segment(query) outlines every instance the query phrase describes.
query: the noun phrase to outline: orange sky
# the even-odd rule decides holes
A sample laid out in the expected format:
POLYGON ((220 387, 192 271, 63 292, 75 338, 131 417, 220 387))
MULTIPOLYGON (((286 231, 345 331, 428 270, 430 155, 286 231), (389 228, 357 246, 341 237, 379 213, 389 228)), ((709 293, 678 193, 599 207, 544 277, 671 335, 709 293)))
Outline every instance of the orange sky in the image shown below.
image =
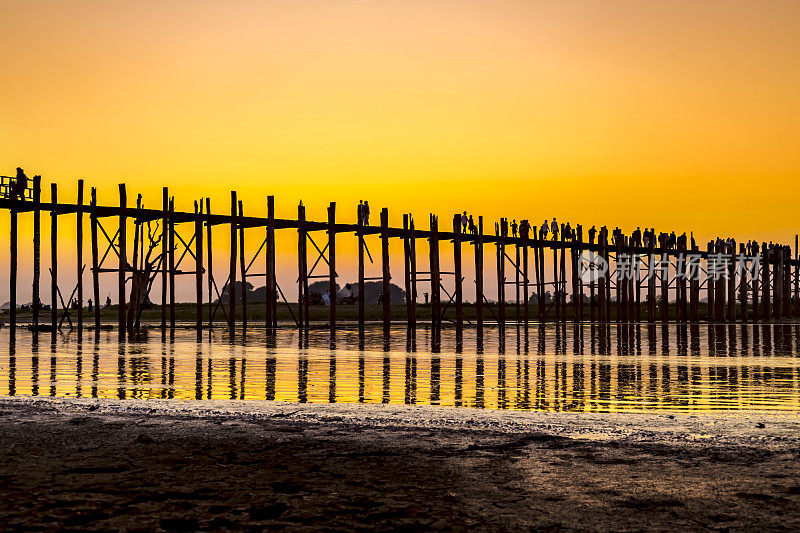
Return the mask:
MULTIPOLYGON (((369 199, 375 213, 386 205, 396 225, 403 211, 412 211, 422 223, 433 210, 444 220, 462 208, 491 220, 500 217, 541 219, 554 216, 587 225, 654 226, 660 230, 694 231, 700 240, 715 235, 790 241, 800 228, 797 210, 800 149, 796 132, 800 117, 800 3, 795 1, 585 1, 544 2, 526 1, 191 2, 35 1, 0 3, 0 66, 0 173, 10 175, 17 165, 59 183, 62 198, 73 198, 77 176, 99 188, 101 201, 115 202, 116 184, 126 180, 131 198, 141 191, 150 207, 160 204, 160 186, 169 185, 180 208, 189 209, 193 198, 210 194, 218 211, 224 211, 230 188, 238 189, 250 214, 263 214, 266 194, 276 194, 279 216, 292 216, 301 197, 313 218, 322 218, 328 201, 337 200, 343 221, 360 198, 369 199)), ((0 246, 7 250, 7 214, 0 216, 0 246)), ((287 268, 290 273, 291 239, 287 237, 287 268)), ((75 276, 64 272, 65 286, 75 276)))

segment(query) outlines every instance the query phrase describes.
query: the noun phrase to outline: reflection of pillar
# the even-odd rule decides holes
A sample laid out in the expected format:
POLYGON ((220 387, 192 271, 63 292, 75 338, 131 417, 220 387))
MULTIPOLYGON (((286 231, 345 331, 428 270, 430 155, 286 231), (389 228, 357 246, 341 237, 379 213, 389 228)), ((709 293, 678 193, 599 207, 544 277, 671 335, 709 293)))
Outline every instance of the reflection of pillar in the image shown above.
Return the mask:
POLYGON ((485 408, 485 402, 484 365, 484 358, 480 355, 476 358, 475 399, 475 408, 485 408))
POLYGON ((126 399, 126 363, 124 355, 119 355, 117 363, 118 363, 117 378, 117 393, 118 399, 126 399))
POLYGON ((229 357, 229 395, 230 399, 236 399, 237 394, 236 375, 236 359, 233 357, 229 357))
POLYGON ((454 405, 457 407, 461 406, 463 402, 463 358, 460 356, 456 356, 455 363, 455 373, 454 396, 454 405))
POLYGON ((430 382, 430 405, 439 405, 440 401, 441 381, 441 360, 438 355, 434 355, 431 359, 430 382))
POLYGON ((195 373, 195 399, 202 399, 202 379, 203 375, 202 364, 202 359, 200 353, 198 353, 196 358, 195 373))
POLYGON ((328 402, 332 404, 336 402, 336 360, 335 355, 332 354, 329 360, 329 389, 328 402))
POLYGON ((265 399, 270 401, 275 400, 276 378, 276 357, 267 357, 265 364, 265 372, 266 376, 265 381, 265 399))
POLYGON ((309 364, 306 355, 301 355, 298 360, 298 403, 306 403, 308 399, 308 372, 309 364))
MULTIPOLYGON (((9 347, 9 360, 8 383, 8 395, 13 397, 16 393, 16 364, 15 345, 12 340, 9 347)), ((79 385, 81 380, 78 380, 79 385)))
POLYGON ((382 378, 382 403, 388 404, 390 399, 390 357, 386 354, 383 359, 382 378))
POLYGON ((91 381, 92 379, 91 396, 93 398, 97 398, 98 394, 99 365, 99 353, 97 344, 95 344, 95 349, 94 349, 92 366, 91 381))
POLYGON ((404 397, 405 404, 416 404, 416 358, 414 355, 408 354, 405 361, 405 399, 404 397))
POLYGON ((365 399, 365 358, 363 354, 359 354, 358 365, 358 403, 364 403, 365 399))

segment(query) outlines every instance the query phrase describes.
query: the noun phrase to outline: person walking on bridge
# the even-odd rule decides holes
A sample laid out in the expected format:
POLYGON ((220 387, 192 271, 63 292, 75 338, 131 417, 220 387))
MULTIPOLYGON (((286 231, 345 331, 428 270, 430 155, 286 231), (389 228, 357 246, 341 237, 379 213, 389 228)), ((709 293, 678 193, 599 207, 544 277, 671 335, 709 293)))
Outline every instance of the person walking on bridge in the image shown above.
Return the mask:
POLYGON ((462 234, 467 234, 467 229, 469 221, 466 211, 465 210, 461 216, 462 234))
POLYGON ((559 229, 559 227, 555 217, 552 219, 551 226, 552 240, 555 241, 558 239, 559 229))

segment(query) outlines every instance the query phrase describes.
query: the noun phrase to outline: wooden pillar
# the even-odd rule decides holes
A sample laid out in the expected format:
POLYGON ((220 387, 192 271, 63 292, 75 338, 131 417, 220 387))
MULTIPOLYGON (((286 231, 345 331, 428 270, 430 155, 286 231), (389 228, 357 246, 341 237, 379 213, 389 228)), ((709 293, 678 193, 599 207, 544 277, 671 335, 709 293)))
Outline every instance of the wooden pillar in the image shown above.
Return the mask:
POLYGON ((329 290, 329 326, 331 337, 335 336, 336 330, 336 299, 337 295, 336 280, 336 258, 335 245, 336 241, 335 224, 335 214, 336 202, 331 202, 328 208, 328 238, 329 290))
POLYGON ((170 333, 174 334, 176 319, 176 312, 175 305, 176 299, 175 276, 175 232, 174 209, 174 198, 169 198, 168 230, 168 256, 169 270, 168 274, 169 282, 169 324, 170 333))
POLYGON ((536 277, 537 311, 538 319, 539 323, 543 322, 543 279, 541 274, 542 272, 540 265, 543 259, 541 252, 540 254, 541 242, 539 234, 539 229, 536 225, 532 227, 533 235, 534 263, 534 269, 536 277))
POLYGON ((728 266, 728 283, 727 287, 728 291, 727 298, 727 320, 732 323, 736 321, 736 245, 734 241, 727 252, 730 258, 730 262, 728 266))
POLYGON ((16 300, 17 290, 18 249, 17 220, 17 212, 14 208, 10 208, 10 257, 9 280, 10 298, 9 303, 10 339, 14 341, 16 329, 16 318, 17 304, 16 300))
POLYGON ((195 280, 196 302, 196 328, 199 337, 202 331, 203 297, 203 267, 202 263, 203 251, 202 218, 203 208, 202 201, 198 204, 196 200, 194 203, 195 221, 194 227, 195 235, 195 280))
MULTIPOLYGON (((724 275, 721 275, 715 282, 715 315, 718 321, 725 321, 726 301, 726 280, 724 275)), ((715 247, 715 253, 720 255, 724 254, 724 244, 717 243, 715 247)))
POLYGON ((162 187, 162 222, 161 245, 162 252, 161 269, 161 279, 162 283, 161 290, 161 325, 162 333, 166 333, 168 301, 167 297, 169 284, 169 269, 168 265, 169 249, 169 204, 168 187, 162 187))
POLYGON ((460 217, 457 213, 453 219, 453 233, 454 261, 455 295, 456 327, 457 337, 460 338, 463 330, 463 308, 462 275, 462 267, 461 244, 462 240, 460 226, 460 217))
POLYGON ((635 305, 634 315, 636 322, 640 322, 642 317, 641 300, 641 263, 640 258, 641 260, 640 249, 632 248, 635 257, 636 265, 634 277, 632 284, 634 285, 635 305))
POLYGON ((615 249, 616 247, 616 270, 617 274, 616 279, 616 322, 619 323, 625 315, 623 314, 624 304, 624 290, 626 282, 623 278, 623 272, 619 267, 621 255, 623 254, 622 243, 622 235, 618 234, 616 238, 615 249))
POLYGON ((417 291, 417 286, 416 247, 416 241, 415 224, 413 218, 409 216, 409 247, 410 249, 409 262, 411 281, 411 319, 410 326, 414 332, 415 331, 416 325, 416 304, 418 292, 417 291))
POLYGON ((515 314, 514 321, 518 326, 520 322, 521 312, 521 303, 520 299, 521 295, 521 271, 520 267, 521 257, 521 252, 519 239, 517 236, 514 241, 515 260, 514 264, 515 294, 515 314))
MULTIPOLYGON (((707 319, 710 323, 716 320, 715 285, 715 281, 710 271, 710 268, 707 268, 708 275, 707 276, 707 319)), ((707 267, 709 266, 711 261, 710 257, 714 252, 714 246, 713 242, 709 242, 707 246, 707 267)))
POLYGON ((410 330, 412 326, 411 299, 412 299, 411 280, 410 242, 409 231, 409 214, 403 214, 403 239, 404 261, 404 282, 405 298, 407 322, 407 326, 410 330))
POLYGON ((309 302, 307 270, 307 260, 306 245, 307 243, 305 206, 301 202, 298 206, 298 296, 299 320, 301 328, 308 328, 309 324, 309 302))
POLYGON ((39 322, 40 302, 40 276, 41 250, 40 246, 41 224, 41 212, 40 208, 41 198, 41 177, 37 175, 33 177, 33 223, 34 227, 33 244, 33 272, 32 295, 32 321, 34 328, 34 336, 38 335, 37 334, 39 322))
POLYGON ((361 204, 358 208, 357 235, 358 241, 358 328, 359 336, 363 337, 364 333, 365 313, 364 276, 364 223, 361 204))
POLYGON ((208 303, 208 326, 210 332, 213 327, 214 292, 213 265, 212 240, 212 230, 210 202, 210 198, 205 198, 206 211, 208 218, 206 224, 207 267, 207 273, 208 303))
POLYGON ((665 266, 661 272, 662 276, 661 281, 661 318, 662 322, 667 323, 669 316, 669 275, 668 254, 665 246, 662 246, 661 255, 662 262, 665 266))
POLYGON ((275 268, 276 264, 275 233, 274 197, 270 195, 267 199, 267 238, 266 261, 266 306, 265 321, 268 332, 275 333, 277 322, 277 294, 276 272, 275 268))
POLYGON ((680 322, 686 322, 687 318, 687 300, 686 269, 686 258, 685 260, 686 249, 682 242, 678 249, 676 280, 678 292, 676 300, 677 308, 677 317, 680 322), (677 273, 682 271, 683 275, 678 276, 677 273))
POLYGON ((553 292, 555 300, 555 319, 557 323, 561 321, 561 297, 559 293, 561 286, 558 268, 558 241, 554 240, 552 241, 553 259, 553 292))
POLYGON ((576 324, 580 322, 580 304, 581 296, 579 293, 578 284, 579 280, 578 267, 578 258, 576 254, 577 250, 577 239, 574 239, 570 247, 570 256, 572 293, 573 320, 576 324))
POLYGON ((241 301, 240 301, 242 313, 242 327, 243 335, 246 331, 248 323, 247 302, 247 268, 245 256, 245 228, 243 222, 244 218, 243 209, 243 202, 238 199, 239 243, 239 253, 241 280, 241 301))
POLYGON ((230 237, 229 279, 228 284, 229 309, 228 316, 228 328, 230 337, 235 334, 236 306, 236 293, 235 295, 237 252, 237 225, 236 221, 237 209, 237 195, 236 191, 231 191, 230 237))
POLYGON ((504 236, 507 232, 507 222, 504 217, 500 222, 497 233, 497 243, 496 247, 497 261, 497 276, 498 298, 498 321, 501 328, 505 326, 506 319, 505 310, 506 303, 505 294, 505 238, 504 236))
POLYGON ((795 251, 794 255, 796 263, 794 267, 794 313, 795 317, 800 317, 800 251, 799 247, 800 243, 800 236, 796 235, 795 238, 795 251))
POLYGON ((477 335, 480 337, 483 333, 483 311, 484 289, 483 283, 484 279, 483 272, 483 216, 478 216, 478 227, 474 245, 475 261, 476 307, 477 335))
POLYGON ((51 288, 50 295, 51 303, 50 318, 53 336, 58 325, 58 297, 57 293, 58 287, 58 257, 57 238, 58 234, 57 219, 57 187, 56 183, 51 183, 51 208, 50 212, 51 220, 50 250, 51 256, 51 288))
MULTIPOLYGON (((762 269, 764 265, 759 264, 757 268, 753 268, 753 279, 751 285, 753 305, 752 304, 753 314, 753 322, 759 322, 761 313, 759 293, 761 274, 760 269, 762 269)), ((764 258, 755 244, 756 249, 752 250, 754 254, 758 259, 763 264, 764 258)))
POLYGON ((96 194, 96 189, 92 186, 90 196, 90 223, 92 254, 92 274, 94 307, 94 329, 95 339, 99 338, 100 328, 101 323, 100 316, 101 305, 100 300, 99 275, 98 225, 96 209, 97 205, 96 194))
POLYGON ((560 286, 560 292, 564 304, 561 308, 561 321, 566 322, 567 303, 566 296, 566 278, 565 257, 566 249, 564 225, 562 223, 560 238, 560 272, 559 276, 560 286))
MULTIPOLYGON (((609 267, 598 279, 598 298, 599 320, 606 323, 608 319, 608 315, 606 311, 606 293, 607 287, 610 277, 610 264, 609 267)), ((606 246, 607 242, 605 233, 602 229, 598 241, 598 255, 605 260, 606 254, 606 246)))
POLYGON ((763 319, 768 322, 771 320, 771 311, 770 284, 770 264, 772 260, 772 254, 765 244, 762 247, 763 256, 762 267, 762 295, 763 319))
MULTIPOLYGON (((596 299, 596 293, 595 288, 596 284, 595 277, 591 275, 589 284, 590 294, 590 321, 593 325, 595 322, 597 317, 596 304, 595 297, 596 299)), ((589 250, 594 252, 594 241, 595 233, 592 231, 590 231, 589 236, 589 250)))
POLYGON ((382 265, 382 317, 384 334, 388 334, 390 326, 391 312, 390 273, 389 255, 388 216, 388 208, 383 208, 380 213, 381 233, 382 265))
POLYGON ((656 319, 656 266, 655 243, 655 232, 653 231, 649 238, 648 249, 648 276, 647 317, 649 323, 655 323, 656 319))
POLYGON ((529 239, 529 234, 530 228, 521 236, 522 244, 522 267, 523 289, 523 318, 525 327, 527 331, 529 320, 529 288, 528 265, 529 239))
MULTIPOLYGON (((690 281, 690 320, 693 322, 699 322, 699 280, 697 276, 693 274, 692 278, 690 281)), ((692 253, 697 254, 698 250, 695 245, 692 249, 692 253)))
POLYGON ((119 184, 120 207, 119 216, 119 256, 118 279, 118 335, 120 340, 124 340, 126 333, 126 300, 125 289, 126 285, 127 249, 127 240, 126 236, 127 216, 126 212, 127 206, 127 197, 125 184, 119 184))
POLYGON ((438 216, 430 214, 430 238, 429 242, 430 256, 431 300, 432 320, 432 325, 434 333, 437 338, 441 331, 441 318, 440 289, 441 281, 440 277, 439 256, 438 216))
POLYGON ((79 178, 78 182, 76 224, 76 254, 77 266, 76 270, 77 280, 77 318, 78 338, 82 339, 83 325, 83 239, 84 180, 79 178))
MULTIPOLYGON (((740 274, 739 285, 740 313, 741 318, 744 322, 748 321, 748 294, 747 287, 748 283, 747 276, 747 272, 743 269, 738 273, 740 274)), ((744 258, 746 249, 744 243, 739 243, 739 255, 744 258)))

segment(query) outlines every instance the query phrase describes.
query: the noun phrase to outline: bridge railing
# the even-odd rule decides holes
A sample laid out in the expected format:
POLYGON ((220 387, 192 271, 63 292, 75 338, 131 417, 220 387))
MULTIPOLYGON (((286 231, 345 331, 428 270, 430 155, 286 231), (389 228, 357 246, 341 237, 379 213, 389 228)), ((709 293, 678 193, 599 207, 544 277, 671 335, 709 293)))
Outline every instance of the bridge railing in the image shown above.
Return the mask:
MULTIPOLYGON (((19 198, 19 194, 15 194, 16 190, 16 177, 0 176, 0 198, 7 199, 12 199, 19 198)), ((22 191, 23 199, 26 200, 33 200, 33 189, 29 186, 22 191)), ((29 179, 29 184, 32 182, 29 179)))

